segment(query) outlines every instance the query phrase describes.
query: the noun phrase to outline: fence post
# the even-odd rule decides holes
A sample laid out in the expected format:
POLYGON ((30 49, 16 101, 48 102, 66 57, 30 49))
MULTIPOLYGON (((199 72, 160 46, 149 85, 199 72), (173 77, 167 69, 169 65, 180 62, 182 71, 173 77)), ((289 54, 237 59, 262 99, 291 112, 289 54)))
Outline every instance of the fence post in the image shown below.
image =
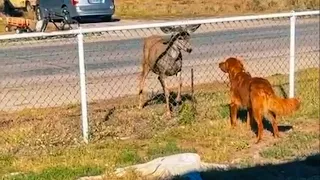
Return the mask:
POLYGON ((81 29, 81 26, 80 28, 80 31, 78 35, 77 34, 78 44, 78 50, 79 64, 80 82, 80 88, 81 102, 82 126, 83 138, 85 143, 88 143, 89 135, 88 119, 87 114, 87 110, 86 83, 85 67, 84 58, 83 36, 81 29))
POLYGON ((296 15, 294 11, 292 11, 292 15, 290 18, 290 54, 289 71, 289 98, 295 97, 294 96, 294 92, 295 84, 294 86, 295 80, 295 29, 296 19, 296 15))

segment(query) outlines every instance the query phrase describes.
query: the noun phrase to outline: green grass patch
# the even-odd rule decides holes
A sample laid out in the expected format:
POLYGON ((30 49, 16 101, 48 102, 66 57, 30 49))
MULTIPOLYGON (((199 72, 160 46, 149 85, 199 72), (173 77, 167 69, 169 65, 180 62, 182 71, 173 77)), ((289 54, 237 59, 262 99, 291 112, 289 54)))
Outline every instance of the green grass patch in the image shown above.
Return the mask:
POLYGON ((58 179, 69 180, 73 180, 83 176, 91 176, 98 175, 102 174, 104 170, 102 168, 96 167, 77 167, 73 168, 67 167, 53 167, 46 169, 38 173, 29 173, 18 175, 13 176, 8 178, 8 180, 12 179, 13 180, 54 180, 58 179))
POLYGON ((118 163, 122 165, 130 165, 138 163, 140 163, 142 160, 138 153, 136 149, 130 149, 126 148, 122 150, 121 150, 119 155, 118 158, 118 163))
POLYGON ((194 149, 186 149, 179 147, 176 141, 171 140, 167 142, 161 142, 154 144, 150 145, 147 151, 147 155, 149 160, 155 159, 156 158, 165 156, 174 154, 183 153, 193 153, 197 151, 194 149))
POLYGON ((319 141, 319 134, 315 133, 295 132, 293 132, 285 139, 281 141, 276 143, 271 147, 269 147, 264 150, 260 152, 260 155, 265 158, 284 159, 292 158, 293 157, 299 155, 304 151, 307 152, 311 150, 315 150, 316 148, 317 141, 319 141))
POLYGON ((188 103, 183 103, 179 113, 179 118, 178 120, 179 124, 190 124, 194 122, 195 121, 196 111, 195 107, 192 104, 188 103))
POLYGON ((14 168, 12 167, 15 160, 15 157, 14 156, 10 154, 0 153, 0 174, 7 172, 13 172, 14 170, 14 168))

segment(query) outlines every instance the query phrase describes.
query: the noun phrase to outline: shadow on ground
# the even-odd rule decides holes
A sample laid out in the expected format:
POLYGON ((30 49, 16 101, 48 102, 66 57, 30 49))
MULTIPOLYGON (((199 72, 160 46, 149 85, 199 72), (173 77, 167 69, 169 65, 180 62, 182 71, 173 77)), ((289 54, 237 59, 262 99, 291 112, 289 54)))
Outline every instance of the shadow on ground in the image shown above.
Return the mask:
MULTIPOLYGON (((264 129, 265 129, 273 133, 273 128, 271 122, 267 119, 269 118, 265 116, 264 118, 263 116, 263 125, 264 129)), ((247 120, 247 110, 240 110, 238 113, 238 117, 242 122, 246 122, 247 120)), ((293 127, 290 125, 278 125, 278 130, 281 132, 285 132, 291 130, 293 127)), ((280 91, 283 98, 288 98, 288 96, 285 91, 282 85, 278 85, 275 87, 279 88, 280 91)), ((251 125, 251 129, 257 136, 257 125, 253 118, 251 125)))
POLYGON ((79 18, 79 23, 82 24, 100 23, 103 22, 117 22, 121 20, 118 18, 113 18, 115 17, 109 18, 103 18, 89 17, 85 17, 80 19, 79 18))
MULTIPOLYGON (((156 104, 165 104, 166 102, 164 93, 160 93, 160 94, 155 95, 148 99, 147 99, 143 105, 143 107, 144 107, 156 104)), ((169 98, 169 102, 171 106, 175 106, 179 105, 183 102, 188 101, 186 100, 190 101, 192 100, 192 96, 188 94, 181 94, 181 102, 176 102, 177 93, 173 92, 170 92, 169 98)))
MULTIPOLYGON (((273 133, 273 128, 271 122, 266 118, 268 117, 264 117, 263 120, 263 125, 264 129, 265 129, 273 133)), ((244 124, 247 120, 247 110, 240 110, 238 113, 238 117, 244 124)), ((278 125, 278 128, 279 132, 286 132, 294 128, 290 125, 278 125)), ((257 125, 255 121, 253 120, 255 122, 251 122, 251 129, 257 136, 257 125)))
MULTIPOLYGON (((257 180, 284 179, 320 179, 320 154, 317 154, 309 156, 304 160, 298 160, 282 164, 272 165, 264 165, 246 168, 241 168, 243 169, 237 168, 233 169, 224 171, 212 170, 200 173, 200 177, 204 180, 235 180, 240 180, 244 179, 257 180)), ((190 172, 190 173, 177 177, 173 178, 173 180, 187 180, 186 176, 197 172, 190 172)))

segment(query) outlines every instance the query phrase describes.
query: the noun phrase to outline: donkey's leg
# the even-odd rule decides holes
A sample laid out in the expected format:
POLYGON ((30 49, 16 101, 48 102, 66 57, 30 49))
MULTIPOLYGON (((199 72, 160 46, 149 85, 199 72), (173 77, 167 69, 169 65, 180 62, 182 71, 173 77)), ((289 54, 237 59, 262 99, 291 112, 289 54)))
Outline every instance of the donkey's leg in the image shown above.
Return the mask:
POLYGON ((178 84, 178 93, 176 98, 176 102, 179 103, 181 102, 181 95, 182 81, 181 72, 182 71, 178 72, 178 79, 179 77, 178 84))
POLYGON ((149 66, 143 66, 143 68, 142 72, 140 76, 139 94, 139 109, 142 109, 143 107, 143 101, 142 103, 143 99, 142 95, 143 91, 143 86, 144 88, 146 78, 150 71, 150 70, 149 66))
POLYGON ((171 113, 169 101, 169 90, 166 85, 164 77, 160 75, 158 78, 160 82, 163 89, 165 95, 166 105, 166 111, 167 111, 166 113, 168 117, 171 117, 171 113))

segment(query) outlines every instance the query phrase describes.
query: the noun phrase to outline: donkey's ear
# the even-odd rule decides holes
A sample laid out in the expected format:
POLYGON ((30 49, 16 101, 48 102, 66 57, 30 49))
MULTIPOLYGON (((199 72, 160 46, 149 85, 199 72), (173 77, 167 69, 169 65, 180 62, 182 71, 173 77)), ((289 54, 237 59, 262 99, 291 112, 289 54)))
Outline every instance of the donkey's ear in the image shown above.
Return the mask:
POLYGON ((194 32, 202 25, 200 24, 195 24, 193 25, 188 25, 184 28, 190 33, 194 32))
POLYGON ((160 29, 163 33, 167 34, 175 32, 175 28, 171 26, 168 26, 164 27, 160 27, 160 29))

